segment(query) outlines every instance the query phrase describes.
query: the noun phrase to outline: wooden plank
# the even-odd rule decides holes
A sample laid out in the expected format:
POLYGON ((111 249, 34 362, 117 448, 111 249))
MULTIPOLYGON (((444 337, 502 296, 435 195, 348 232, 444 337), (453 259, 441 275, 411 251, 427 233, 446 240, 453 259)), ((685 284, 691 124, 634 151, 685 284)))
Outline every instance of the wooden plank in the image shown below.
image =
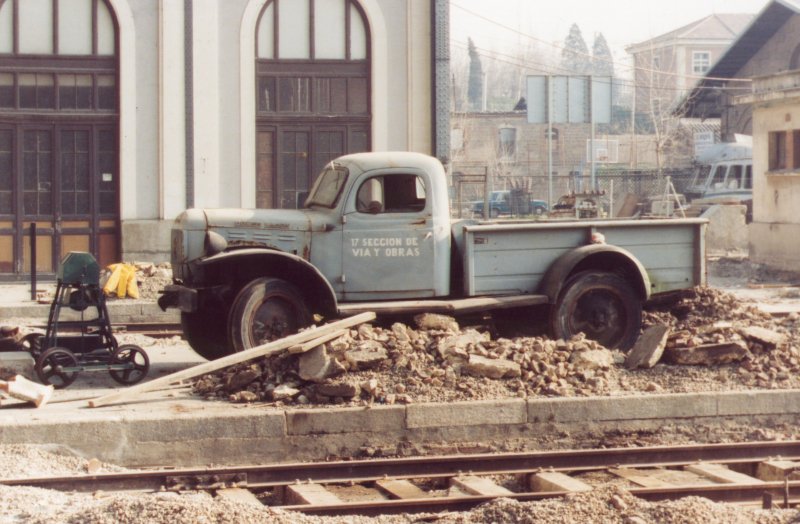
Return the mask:
POLYGON ((218 498, 220 498, 228 500, 252 505, 264 508, 265 506, 253 493, 248 490, 241 488, 227 488, 225 489, 221 489, 216 492, 218 498))
POLYGON ((586 483, 561 472, 542 472, 530 475, 528 481, 529 487, 532 491, 539 492, 580 492, 591 491, 592 487, 586 483))
POLYGON ((607 470, 611 473, 643 487, 656 488, 661 488, 674 487, 674 485, 668 482, 664 481, 656 476, 662 472, 655 470, 641 470, 630 468, 615 468, 607 470))
POLYGON ((278 354, 295 345, 304 343, 335 331, 350 327, 373 320, 376 314, 370 312, 366 312, 361 314, 311 329, 240 352, 173 373, 169 375, 130 387, 123 391, 113 393, 90 400, 89 407, 99 407, 136 398, 139 394, 157 389, 180 381, 199 376, 249 360, 278 354))
POLYGON ((497 484, 488 478, 469 476, 451 478, 451 484, 459 489, 472 495, 491 496, 503 496, 513 494, 513 492, 497 484))
POLYGON ((298 354, 307 352, 316 347, 347 334, 348 330, 346 329, 341 329, 304 343, 290 346, 287 351, 291 354, 298 354))
POLYGON ((430 494, 426 492, 407 480, 396 480, 386 479, 384 480, 379 480, 375 483, 377 487, 395 499, 408 499, 429 498, 430 494))
POLYGON ((772 460, 759 463, 756 473, 757 478, 764 481, 784 481, 787 476, 791 480, 795 480, 800 479, 800 462, 785 460, 772 460))
POLYGON ((730 484, 758 484, 763 483, 763 481, 751 476, 734 471, 723 465, 719 464, 707 464, 706 463, 689 465, 684 467, 685 470, 702 476, 712 480, 716 482, 730 484))
POLYGON ((286 486, 285 495, 286 505, 337 505, 342 503, 341 499, 329 491, 324 486, 317 484, 295 484, 286 486))

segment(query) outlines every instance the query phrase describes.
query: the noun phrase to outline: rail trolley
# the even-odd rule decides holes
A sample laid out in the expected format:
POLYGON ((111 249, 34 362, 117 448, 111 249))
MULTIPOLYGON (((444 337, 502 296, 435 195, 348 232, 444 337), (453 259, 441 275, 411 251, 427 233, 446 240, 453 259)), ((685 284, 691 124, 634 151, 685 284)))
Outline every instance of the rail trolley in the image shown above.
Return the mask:
POLYGON ((45 333, 29 343, 29 348, 35 359, 35 370, 42 383, 52 385, 57 389, 64 388, 73 383, 80 371, 107 371, 116 382, 126 385, 135 384, 145 377, 149 369, 149 358, 142 348, 133 344, 119 345, 113 334, 103 291, 100 285, 100 272, 98 263, 89 252, 69 252, 62 260, 58 269, 55 296, 51 304, 45 333))

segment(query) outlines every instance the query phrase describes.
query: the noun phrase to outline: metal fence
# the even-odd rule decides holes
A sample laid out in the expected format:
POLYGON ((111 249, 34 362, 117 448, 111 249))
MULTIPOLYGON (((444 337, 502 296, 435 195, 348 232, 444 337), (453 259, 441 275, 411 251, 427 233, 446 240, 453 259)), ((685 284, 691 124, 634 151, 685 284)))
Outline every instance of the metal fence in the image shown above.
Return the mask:
POLYGON ((528 193, 531 199, 538 199, 547 202, 551 182, 552 188, 553 202, 548 202, 550 207, 554 206, 562 195, 589 192, 598 193, 606 214, 613 207, 616 211, 630 193, 642 200, 646 198, 664 195, 667 189, 667 176, 671 181, 676 192, 681 193, 690 185, 694 175, 691 169, 654 170, 605 170, 596 171, 594 187, 590 175, 577 172, 569 176, 553 176, 551 181, 546 175, 539 175, 523 177, 494 177, 487 180, 485 173, 478 172, 453 176, 451 190, 451 214, 455 217, 471 217, 475 203, 484 201, 493 190, 521 190, 528 193))

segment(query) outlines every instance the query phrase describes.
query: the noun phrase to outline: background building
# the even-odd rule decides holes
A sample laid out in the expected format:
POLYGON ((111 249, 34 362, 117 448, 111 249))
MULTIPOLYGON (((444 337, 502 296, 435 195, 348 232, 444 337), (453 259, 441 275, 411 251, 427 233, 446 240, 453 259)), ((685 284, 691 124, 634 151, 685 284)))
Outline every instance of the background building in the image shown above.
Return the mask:
POLYGON ((298 207, 321 165, 342 153, 370 150, 412 150, 447 157, 448 64, 447 3, 442 0, 80 0, 0 0, 0 278, 20 278, 29 271, 29 224, 37 224, 37 271, 53 273, 62 255, 71 250, 93 251, 103 265, 118 260, 163 260, 168 256, 171 219, 188 207, 298 207))

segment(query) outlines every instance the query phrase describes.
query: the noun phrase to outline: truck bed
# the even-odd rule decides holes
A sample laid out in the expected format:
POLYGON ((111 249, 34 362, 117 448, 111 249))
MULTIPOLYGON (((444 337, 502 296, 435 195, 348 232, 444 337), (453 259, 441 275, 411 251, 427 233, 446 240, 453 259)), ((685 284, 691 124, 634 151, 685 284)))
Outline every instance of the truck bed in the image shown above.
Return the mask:
POLYGON ((627 250, 643 264, 650 279, 652 294, 680 290, 705 283, 704 232, 707 223, 705 219, 612 220, 589 221, 515 222, 486 222, 461 225, 463 238, 457 243, 463 255, 464 279, 464 291, 467 296, 525 294, 535 293, 544 274, 554 261, 567 252, 577 247, 590 244, 593 232, 604 235, 606 243, 627 250))

